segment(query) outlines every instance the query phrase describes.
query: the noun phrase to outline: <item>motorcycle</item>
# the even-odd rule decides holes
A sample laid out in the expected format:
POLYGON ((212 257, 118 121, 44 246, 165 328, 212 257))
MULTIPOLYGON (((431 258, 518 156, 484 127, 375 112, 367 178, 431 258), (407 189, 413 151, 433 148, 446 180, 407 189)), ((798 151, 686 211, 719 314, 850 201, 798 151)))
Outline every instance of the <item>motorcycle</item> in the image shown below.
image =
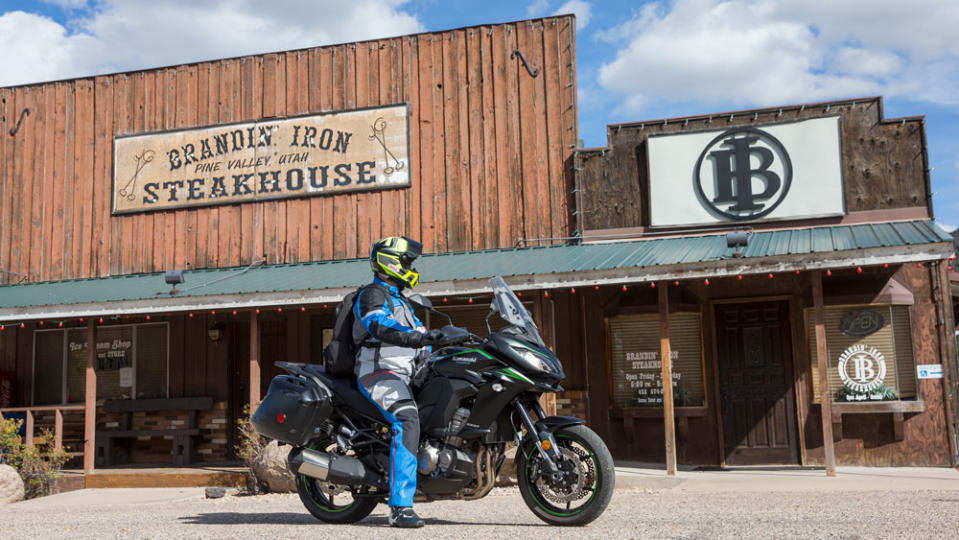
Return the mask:
MULTIPOLYGON (((596 519, 608 507, 615 484, 613 460, 603 440, 577 417, 547 416, 537 399, 545 393, 564 391, 559 383, 566 377, 559 359, 544 343, 531 316, 501 277, 489 280, 494 295, 486 321, 488 336, 484 339, 454 326, 448 316, 436 310, 423 295, 411 295, 412 302, 448 319, 434 353, 416 369, 412 385, 419 411, 421 435, 418 450, 417 501, 481 499, 492 490, 510 445, 516 445, 515 460, 519 490, 527 507, 540 519, 552 525, 582 526, 596 519), (489 321, 497 313, 506 325, 494 331, 489 321)), ((288 461, 301 501, 312 515, 327 523, 354 523, 364 518, 388 498, 390 425, 376 407, 356 390, 354 377, 333 378, 319 365, 277 362, 289 375, 277 375, 251 421, 259 434, 293 446, 288 461)))

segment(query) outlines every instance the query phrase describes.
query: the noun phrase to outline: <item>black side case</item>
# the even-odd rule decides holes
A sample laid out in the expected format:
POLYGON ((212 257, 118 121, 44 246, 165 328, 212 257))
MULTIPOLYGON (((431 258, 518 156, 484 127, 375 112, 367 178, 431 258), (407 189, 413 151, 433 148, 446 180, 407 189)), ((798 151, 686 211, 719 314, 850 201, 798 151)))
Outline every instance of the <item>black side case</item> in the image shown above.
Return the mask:
POLYGON ((271 383, 265 398, 256 411, 251 420, 254 427, 259 434, 278 441, 296 446, 304 446, 321 431, 323 423, 329 418, 332 412, 332 392, 321 382, 288 375, 278 375, 271 383))

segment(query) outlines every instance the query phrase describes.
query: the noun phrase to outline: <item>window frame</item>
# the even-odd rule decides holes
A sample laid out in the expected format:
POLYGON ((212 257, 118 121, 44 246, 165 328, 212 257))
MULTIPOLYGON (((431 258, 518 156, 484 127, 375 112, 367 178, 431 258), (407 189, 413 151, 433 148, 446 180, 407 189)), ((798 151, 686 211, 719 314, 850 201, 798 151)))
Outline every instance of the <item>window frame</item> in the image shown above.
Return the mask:
MULTIPOLYGON (((66 401, 68 379, 67 375, 69 354, 67 335, 69 331, 84 329, 86 327, 71 327, 67 328, 34 329, 31 360, 31 393, 30 400, 31 406, 36 406, 35 397, 37 386, 36 382, 37 338, 40 333, 51 333, 58 332, 62 334, 61 385, 61 394, 60 405, 72 404, 66 401)), ((132 396, 129 400, 156 398, 137 398, 136 390, 137 382, 137 345, 138 327, 145 326, 164 326, 166 331, 165 378, 165 385, 166 391, 162 399, 168 399, 170 395, 170 321, 160 321, 156 322, 132 323, 104 326, 100 328, 109 329, 133 327, 131 349, 133 353, 132 366, 133 370, 133 383, 131 389, 132 396)))

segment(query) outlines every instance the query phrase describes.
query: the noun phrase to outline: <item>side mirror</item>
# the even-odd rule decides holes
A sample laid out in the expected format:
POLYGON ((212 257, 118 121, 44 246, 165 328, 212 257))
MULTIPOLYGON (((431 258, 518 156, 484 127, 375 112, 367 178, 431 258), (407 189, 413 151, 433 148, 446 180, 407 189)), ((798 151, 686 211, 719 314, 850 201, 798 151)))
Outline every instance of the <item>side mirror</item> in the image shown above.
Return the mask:
POLYGON ((428 308, 432 308, 433 306, 430 300, 425 296, 421 294, 417 293, 408 296, 407 298, 414 303, 428 308))

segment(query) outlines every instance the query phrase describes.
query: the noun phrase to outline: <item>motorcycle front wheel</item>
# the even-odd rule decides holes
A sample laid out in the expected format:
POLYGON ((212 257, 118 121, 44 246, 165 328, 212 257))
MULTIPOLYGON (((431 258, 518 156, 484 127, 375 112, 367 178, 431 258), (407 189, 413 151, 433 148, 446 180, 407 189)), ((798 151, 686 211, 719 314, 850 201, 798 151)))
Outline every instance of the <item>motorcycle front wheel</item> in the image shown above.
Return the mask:
POLYGON ((610 502, 615 485, 615 472, 612 458, 606 445, 597 434, 585 426, 577 425, 558 430, 554 435, 560 453, 559 468, 563 478, 555 480, 550 477, 545 461, 535 446, 530 444, 517 453, 517 474, 520 491, 524 501, 533 513, 546 523, 559 526, 581 526, 590 523, 602 514, 610 502))

